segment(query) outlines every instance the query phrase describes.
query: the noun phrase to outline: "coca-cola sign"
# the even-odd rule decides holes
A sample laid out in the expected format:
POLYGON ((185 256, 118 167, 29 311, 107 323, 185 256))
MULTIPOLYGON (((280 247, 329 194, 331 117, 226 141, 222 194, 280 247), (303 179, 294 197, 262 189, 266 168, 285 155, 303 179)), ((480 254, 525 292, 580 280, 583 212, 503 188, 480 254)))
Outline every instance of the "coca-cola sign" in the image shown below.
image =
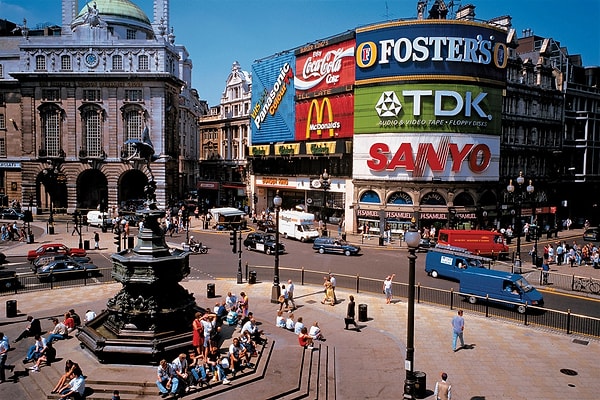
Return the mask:
POLYGON ((313 49, 307 53, 297 57, 296 64, 296 72, 294 83, 297 93, 309 92, 335 88, 353 84, 354 78, 354 41, 350 40, 325 47, 313 49))

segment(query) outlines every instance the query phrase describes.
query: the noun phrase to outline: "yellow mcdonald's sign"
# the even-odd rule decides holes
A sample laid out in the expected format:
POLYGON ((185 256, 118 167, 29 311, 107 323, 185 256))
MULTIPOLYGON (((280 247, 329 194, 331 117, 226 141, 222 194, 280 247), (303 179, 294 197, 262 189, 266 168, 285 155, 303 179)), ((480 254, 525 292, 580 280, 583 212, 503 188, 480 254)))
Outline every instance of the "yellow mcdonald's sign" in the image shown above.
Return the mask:
POLYGON ((334 137, 335 135, 334 130, 340 128, 341 126, 340 122, 334 120, 330 98, 324 97, 320 104, 319 103, 318 99, 312 99, 308 112, 306 128, 306 139, 310 139, 312 131, 316 131, 317 135, 322 136, 322 130, 329 130, 329 137, 334 137), (314 124, 312 122, 313 112, 316 112, 316 120, 314 124), (328 121, 324 122, 325 112, 327 110, 328 121))

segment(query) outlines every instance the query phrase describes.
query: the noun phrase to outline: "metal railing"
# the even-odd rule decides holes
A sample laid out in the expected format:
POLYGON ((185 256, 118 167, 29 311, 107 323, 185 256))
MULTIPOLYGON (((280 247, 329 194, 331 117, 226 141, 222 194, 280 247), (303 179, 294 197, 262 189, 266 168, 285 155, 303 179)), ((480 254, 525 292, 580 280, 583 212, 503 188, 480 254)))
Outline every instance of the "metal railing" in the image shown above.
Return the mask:
MULTIPOLYGON (((521 324, 551 329, 569 334, 577 334, 596 338, 600 338, 600 319, 574 313, 533 306, 527 306, 522 314, 517 311, 518 303, 514 303, 497 300, 491 301, 485 297, 466 295, 458 292, 422 286, 418 284, 415 291, 415 302, 445 307, 452 309, 459 308, 478 313, 491 318, 498 318, 521 324), (475 303, 468 302, 467 298, 475 298, 475 303)), ((22 292, 26 292, 110 283, 114 282, 111 273, 113 268, 103 268, 98 270, 98 274, 90 277, 86 276, 75 279, 63 279, 59 278, 41 283, 34 273, 17 275, 18 284, 6 287, 0 283, 0 295, 16 294, 22 292)), ((382 293, 383 284, 382 280, 358 276, 336 273, 336 286, 357 292, 382 293)), ((323 285, 325 273, 312 270, 280 267, 280 281, 284 282, 290 279, 301 285, 323 285)), ((571 275, 551 273, 550 283, 572 288, 576 278, 571 275)), ((261 278, 263 282, 271 281, 263 277, 273 277, 273 266, 245 266, 261 278)), ((395 297, 407 297, 408 287, 406 283, 393 282, 392 292, 395 297)), ((533 276, 541 278, 542 271, 533 270, 528 273, 531 282, 533 276)), ((245 277, 248 279, 248 270, 245 277)))
MULTIPOLYGON (((416 303, 422 303, 445 307, 452 309, 460 308, 481 314, 487 317, 502 319, 525 325, 533 326, 550 329, 570 334, 577 334, 596 338, 600 338, 600 319, 574 313, 533 306, 526 306, 524 314, 519 313, 517 308, 521 304, 497 300, 491 301, 485 297, 467 295, 456 291, 426 287, 418 284, 415 291, 415 299, 416 303), (472 297, 477 301, 473 304, 467 300, 472 297)), ((371 278, 336 273, 336 287, 354 290, 357 294, 361 292, 372 293, 382 293, 383 281, 371 278)), ((291 279, 300 284, 323 285, 325 273, 319 271, 302 269, 280 268, 280 282, 291 279)), ((394 297, 407 297, 408 287, 406 283, 393 282, 392 291, 394 297)), ((256 270, 264 270, 262 274, 257 272, 258 276, 272 276, 272 267, 266 266, 255 266, 250 268, 256 270)), ((567 282, 569 275, 563 275, 562 279, 567 282)), ((534 270, 532 273, 541 275, 542 271, 534 270)))

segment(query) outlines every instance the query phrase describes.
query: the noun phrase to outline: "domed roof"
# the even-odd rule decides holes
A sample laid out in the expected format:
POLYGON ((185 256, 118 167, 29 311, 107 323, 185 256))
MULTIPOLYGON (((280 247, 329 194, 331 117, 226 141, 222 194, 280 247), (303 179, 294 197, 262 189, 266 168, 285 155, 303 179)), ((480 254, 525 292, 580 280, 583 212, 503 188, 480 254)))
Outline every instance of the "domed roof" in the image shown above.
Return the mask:
POLYGON ((143 23, 150 24, 150 21, 146 14, 136 5, 129 0, 91 0, 83 6, 76 18, 77 19, 86 15, 88 11, 88 6, 93 7, 95 3, 101 18, 110 17, 114 17, 131 19, 139 21, 143 23))

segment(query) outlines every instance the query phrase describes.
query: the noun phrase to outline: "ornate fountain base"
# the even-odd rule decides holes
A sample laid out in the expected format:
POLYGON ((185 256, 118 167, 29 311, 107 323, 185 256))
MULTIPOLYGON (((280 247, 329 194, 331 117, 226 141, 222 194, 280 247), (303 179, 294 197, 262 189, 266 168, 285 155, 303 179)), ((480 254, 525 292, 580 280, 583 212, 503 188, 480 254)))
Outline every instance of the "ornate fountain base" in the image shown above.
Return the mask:
POLYGON ((164 217, 164 212, 157 210, 145 210, 139 213, 144 219, 143 227, 138 236, 138 243, 133 250, 128 249, 112 255, 113 263, 112 277, 123 284, 123 288, 107 302, 107 309, 82 328, 77 335, 82 347, 88 349, 102 362, 156 363, 163 358, 174 358, 176 354, 187 351, 191 346, 191 326, 196 312, 202 310, 196 306, 194 296, 178 283, 189 274, 189 253, 178 249, 170 249, 166 243, 158 219, 164 217))

